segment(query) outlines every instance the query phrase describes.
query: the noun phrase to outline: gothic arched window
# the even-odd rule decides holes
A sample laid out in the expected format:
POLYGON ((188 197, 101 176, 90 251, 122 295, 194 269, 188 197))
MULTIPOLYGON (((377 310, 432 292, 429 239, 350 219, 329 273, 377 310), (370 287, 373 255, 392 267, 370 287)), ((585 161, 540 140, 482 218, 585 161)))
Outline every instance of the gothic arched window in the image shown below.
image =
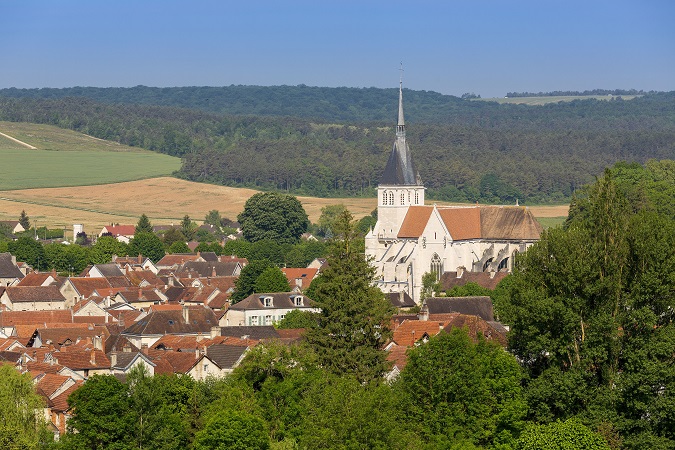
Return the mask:
POLYGON ((436 253, 435 252, 431 260, 430 267, 430 272, 435 274, 436 276, 436 281, 440 280, 440 278, 443 272, 442 262, 438 254, 436 253))
POLYGON ((400 195, 400 203, 401 205, 405 205, 405 194, 403 191, 400 195))
POLYGON ((416 205, 419 204, 419 194, 416 190, 415 192, 415 203, 416 205))
POLYGON ((387 192, 385 191, 383 191, 382 203, 383 205, 387 205, 387 197, 388 199, 387 192))
POLYGON ((390 205, 394 205, 394 194, 395 193, 391 192, 389 194, 389 203, 390 205))

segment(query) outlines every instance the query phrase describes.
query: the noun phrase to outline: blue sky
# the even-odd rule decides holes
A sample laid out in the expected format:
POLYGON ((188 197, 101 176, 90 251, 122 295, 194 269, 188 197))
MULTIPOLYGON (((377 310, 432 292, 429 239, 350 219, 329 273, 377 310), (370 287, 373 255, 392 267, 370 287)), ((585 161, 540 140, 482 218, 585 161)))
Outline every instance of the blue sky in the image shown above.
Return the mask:
POLYGON ((675 1, 628 0, 543 0, 533 1, 481 0, 354 1, 350 0, 277 1, 73 0, 0 0, 0 88, 96 86, 101 87, 159 86, 292 85, 370 87, 397 87, 400 61, 404 66, 404 87, 458 95, 471 91, 484 97, 501 96, 510 91, 533 91, 607 89, 675 90, 675 1))

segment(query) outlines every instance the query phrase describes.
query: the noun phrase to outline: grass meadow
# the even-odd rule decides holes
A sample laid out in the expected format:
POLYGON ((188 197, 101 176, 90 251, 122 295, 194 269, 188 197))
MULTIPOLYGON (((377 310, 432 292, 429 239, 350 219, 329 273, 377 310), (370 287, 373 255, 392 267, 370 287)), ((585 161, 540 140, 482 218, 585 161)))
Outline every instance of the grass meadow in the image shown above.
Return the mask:
POLYGON ((46 125, 0 122, 0 132, 33 146, 38 149, 30 149, 0 135, 0 191, 22 189, 90 185, 111 183, 149 178, 170 174, 180 168, 180 158, 173 157, 94 138, 83 134, 46 125))

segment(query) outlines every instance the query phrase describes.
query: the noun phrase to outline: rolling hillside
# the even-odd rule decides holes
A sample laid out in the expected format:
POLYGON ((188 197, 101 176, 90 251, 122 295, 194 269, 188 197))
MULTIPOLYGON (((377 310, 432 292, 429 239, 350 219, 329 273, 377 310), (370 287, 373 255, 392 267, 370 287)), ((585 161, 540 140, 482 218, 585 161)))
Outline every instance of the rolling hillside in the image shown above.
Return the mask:
POLYGON ((0 135, 0 190, 90 185, 149 178, 170 174, 180 168, 180 159, 178 158, 102 140, 83 134, 53 126, 21 123, 0 122, 0 132, 14 139, 0 135))

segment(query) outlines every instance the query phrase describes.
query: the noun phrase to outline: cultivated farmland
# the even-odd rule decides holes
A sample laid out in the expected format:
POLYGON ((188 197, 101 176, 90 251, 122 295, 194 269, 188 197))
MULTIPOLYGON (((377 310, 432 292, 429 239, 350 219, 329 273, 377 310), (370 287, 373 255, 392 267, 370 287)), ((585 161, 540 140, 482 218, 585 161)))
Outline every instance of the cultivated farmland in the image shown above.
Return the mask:
POLYGON ((180 159, 173 157, 94 138, 83 134, 51 126, 21 123, 0 122, 0 132, 36 148, 31 149, 0 135, 0 190, 69 186, 79 186, 136 180, 170 174, 180 168, 180 159))

